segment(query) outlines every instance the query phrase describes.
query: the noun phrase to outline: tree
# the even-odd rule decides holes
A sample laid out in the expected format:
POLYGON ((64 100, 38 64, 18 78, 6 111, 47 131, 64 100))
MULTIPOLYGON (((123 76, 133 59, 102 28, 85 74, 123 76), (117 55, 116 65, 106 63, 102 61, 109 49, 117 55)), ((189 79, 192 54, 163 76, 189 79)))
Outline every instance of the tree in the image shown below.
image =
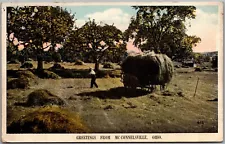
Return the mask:
POLYGON ((69 50, 67 51, 76 51, 81 53, 79 53, 81 58, 86 52, 86 56, 91 57, 93 60, 95 64, 95 71, 99 71, 99 64, 103 58, 104 57, 110 52, 113 52, 119 49, 124 49, 126 48, 126 44, 124 43, 123 34, 120 30, 113 25, 103 24, 104 23, 98 24, 94 21, 96 20, 90 20, 90 19, 80 28, 78 28, 74 31, 72 33, 69 37, 68 41, 65 45, 64 48, 69 50))
POLYGON ((23 42, 26 47, 33 48, 35 53, 37 57, 38 65, 37 70, 43 70, 43 60, 44 52, 47 48, 51 49, 48 51, 54 51, 56 44, 60 44, 64 42, 67 35, 72 29, 74 25, 74 15, 71 15, 67 10, 60 7, 44 6, 27 6, 23 7, 7 7, 7 31, 8 37, 13 33, 18 40, 23 42), (51 45, 43 48, 43 43, 49 42, 51 45))
POLYGON ((128 28, 125 32, 127 40, 134 39, 134 45, 143 50, 152 50, 158 53, 162 53, 166 54, 173 59, 183 56, 182 53, 186 55, 192 53, 192 47, 201 40, 199 37, 193 36, 188 36, 186 33, 186 29, 185 22, 187 19, 191 19, 195 18, 195 13, 196 8, 193 6, 132 6, 137 11, 136 16, 131 18, 130 24, 128 28))

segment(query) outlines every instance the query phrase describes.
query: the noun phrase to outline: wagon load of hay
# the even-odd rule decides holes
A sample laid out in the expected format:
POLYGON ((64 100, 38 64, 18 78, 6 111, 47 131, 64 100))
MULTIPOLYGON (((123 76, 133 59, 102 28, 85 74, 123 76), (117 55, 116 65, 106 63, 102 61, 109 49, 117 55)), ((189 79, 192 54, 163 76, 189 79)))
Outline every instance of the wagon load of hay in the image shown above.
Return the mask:
POLYGON ((169 57, 163 54, 156 54, 153 52, 146 52, 146 53, 135 55, 131 55, 129 56, 123 61, 122 66, 122 70, 125 75, 127 74, 135 76, 138 80, 140 85, 142 86, 153 85, 160 85, 164 86, 171 81, 173 74, 174 70, 173 63, 169 57))

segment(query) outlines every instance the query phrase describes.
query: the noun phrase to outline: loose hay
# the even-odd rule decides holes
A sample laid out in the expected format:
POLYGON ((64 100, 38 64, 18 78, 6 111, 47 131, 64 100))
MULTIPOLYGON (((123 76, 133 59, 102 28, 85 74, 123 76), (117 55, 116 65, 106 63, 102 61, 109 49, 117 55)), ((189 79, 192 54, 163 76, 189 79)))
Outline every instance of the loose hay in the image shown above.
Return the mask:
POLYGON ((25 89, 29 87, 30 86, 29 81, 30 83, 30 79, 26 77, 23 77, 15 79, 9 81, 8 83, 7 81, 7 89, 14 89, 18 88, 21 89, 25 89))
POLYGON ((107 62, 103 64, 103 68, 115 69, 113 68, 115 67, 113 63, 107 62))
POLYGON ((57 107, 43 107, 45 108, 40 108, 22 117, 17 121, 13 121, 7 128, 7 132, 10 133, 86 133, 91 131, 85 126, 85 125, 78 115, 70 112, 68 110, 57 107))
POLYGON ((20 71, 16 72, 17 77, 22 78, 22 77, 26 77, 32 79, 38 78, 30 71, 26 70, 22 71, 20 71))
POLYGON ((84 65, 84 62, 80 60, 76 60, 76 61, 74 65, 84 65))
POLYGON ((53 94, 47 90, 43 89, 39 89, 34 91, 28 95, 27 105, 30 106, 36 106, 51 105, 65 105, 64 99, 63 101, 60 97, 59 97, 53 94))
POLYGON ((169 57, 163 54, 156 54, 153 52, 149 52, 151 53, 146 53, 127 57, 122 64, 122 69, 125 74, 129 74, 133 75, 137 77, 141 85, 150 85, 148 84, 155 85, 164 85, 170 82, 172 78, 174 70, 173 63, 169 57))
POLYGON ((39 77, 43 78, 47 78, 48 80, 48 78, 53 79, 60 79, 60 76, 59 76, 53 72, 46 70, 42 70, 44 71, 38 72, 39 77))

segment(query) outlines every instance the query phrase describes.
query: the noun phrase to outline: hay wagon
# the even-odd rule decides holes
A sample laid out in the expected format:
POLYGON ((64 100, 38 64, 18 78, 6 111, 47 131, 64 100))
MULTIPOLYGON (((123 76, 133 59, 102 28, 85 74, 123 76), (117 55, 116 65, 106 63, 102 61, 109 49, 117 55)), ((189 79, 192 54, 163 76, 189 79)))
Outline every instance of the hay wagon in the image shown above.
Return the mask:
POLYGON ((158 85, 160 85, 160 89, 163 90, 167 84, 171 81, 173 74, 174 70, 173 66, 173 62, 171 60, 167 55, 163 54, 156 54, 153 52, 146 52, 142 54, 128 56, 123 62, 121 66, 122 70, 122 74, 121 81, 123 82, 124 86, 124 87, 137 89, 135 88, 139 87, 142 88, 146 88, 153 91, 156 87, 158 85))
POLYGON ((124 85, 125 88, 129 88, 134 89, 139 88, 143 89, 147 89, 148 91, 152 91, 156 89, 156 86, 150 83, 151 82, 145 83, 143 83, 134 75, 126 73, 122 73, 121 76, 121 81, 124 85))

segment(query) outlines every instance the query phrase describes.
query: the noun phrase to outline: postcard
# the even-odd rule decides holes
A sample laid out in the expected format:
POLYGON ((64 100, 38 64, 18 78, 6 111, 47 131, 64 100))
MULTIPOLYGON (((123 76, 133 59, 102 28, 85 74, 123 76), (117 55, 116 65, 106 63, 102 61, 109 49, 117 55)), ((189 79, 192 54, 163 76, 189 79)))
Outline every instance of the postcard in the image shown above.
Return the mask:
POLYGON ((2 86, 2 142, 219 142, 223 141, 223 9, 223 2, 217 2, 75 2, 71 3, 67 2, 25 3, 1 3, 1 57, 2 73, 1 78, 2 86))

